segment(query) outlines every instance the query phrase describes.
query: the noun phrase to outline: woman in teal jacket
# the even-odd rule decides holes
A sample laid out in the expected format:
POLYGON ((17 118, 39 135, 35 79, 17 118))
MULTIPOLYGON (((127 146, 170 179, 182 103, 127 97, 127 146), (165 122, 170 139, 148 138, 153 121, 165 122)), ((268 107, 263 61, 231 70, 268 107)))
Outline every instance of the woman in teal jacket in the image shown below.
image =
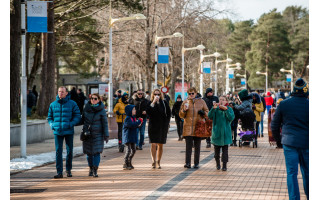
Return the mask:
POLYGON ((228 145, 232 143, 232 138, 231 123, 235 117, 234 113, 231 107, 228 106, 228 102, 226 96, 221 96, 219 99, 220 104, 216 103, 210 111, 208 115, 209 118, 213 120, 213 124, 211 142, 214 146, 217 169, 220 170, 221 167, 220 162, 220 150, 222 147, 222 158, 223 166, 222 170, 225 171, 227 170, 228 154, 228 145))

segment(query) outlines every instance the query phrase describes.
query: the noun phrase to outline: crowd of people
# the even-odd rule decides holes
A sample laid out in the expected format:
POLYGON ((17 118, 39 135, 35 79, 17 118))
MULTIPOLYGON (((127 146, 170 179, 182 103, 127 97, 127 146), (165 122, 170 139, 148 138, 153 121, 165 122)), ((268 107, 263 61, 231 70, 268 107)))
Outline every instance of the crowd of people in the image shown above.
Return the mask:
MULTIPOLYGON (((263 131, 264 115, 265 110, 268 116, 273 116, 271 124, 272 134, 269 138, 276 140, 277 148, 283 148, 287 170, 287 181, 290 199, 298 195, 299 191, 297 182, 298 164, 300 164, 304 182, 305 193, 308 197, 309 167, 309 142, 309 99, 308 84, 302 79, 298 79, 295 84, 294 89, 290 94, 285 94, 280 89, 276 95, 268 91, 261 95, 259 90, 250 93, 245 89, 236 94, 229 94, 218 97, 213 95, 213 88, 207 88, 203 99, 194 87, 187 89, 187 99, 183 100, 179 94, 171 109, 170 105, 170 97, 157 89, 153 90, 150 95, 148 91, 136 90, 131 95, 118 89, 114 97, 114 112, 118 126, 119 152, 125 151, 123 169, 128 170, 134 169, 132 162, 136 150, 143 150, 146 126, 147 122, 151 156, 151 169, 161 169, 161 160, 170 125, 170 117, 174 118, 177 126, 178 141, 185 141, 185 168, 191 168, 192 149, 194 148, 194 157, 193 168, 199 168, 201 140, 206 140, 206 148, 214 147, 216 166, 217 170, 227 171, 228 155, 229 146, 237 147, 238 130, 248 132, 253 136, 253 141, 257 141, 259 137, 264 137, 263 131), (203 119, 210 120, 210 135, 204 137, 197 134, 199 126, 207 126, 206 123, 197 123, 203 119)), ((67 88, 63 86, 58 89, 56 100, 49 106, 48 121, 55 135, 57 175, 53 178, 62 178, 63 167, 62 162, 62 143, 65 138, 67 150, 66 169, 67 176, 71 178, 74 125, 83 125, 83 130, 80 138, 83 142, 83 153, 87 155, 87 160, 89 168, 89 176, 98 177, 97 173, 104 142, 108 143, 109 137, 107 117, 102 97, 98 94, 91 94, 87 103, 81 90, 76 91, 74 87, 68 95, 67 88)), ((240 145, 249 145, 250 141, 245 141, 240 145)))

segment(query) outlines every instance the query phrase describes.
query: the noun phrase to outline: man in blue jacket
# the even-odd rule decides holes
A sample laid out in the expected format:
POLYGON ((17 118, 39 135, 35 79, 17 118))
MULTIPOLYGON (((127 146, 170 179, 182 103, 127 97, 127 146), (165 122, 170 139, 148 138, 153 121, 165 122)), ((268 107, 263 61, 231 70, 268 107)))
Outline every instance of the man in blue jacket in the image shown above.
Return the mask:
POLYGON ((62 157, 63 147, 63 141, 65 138, 67 154, 66 159, 66 169, 67 177, 72 177, 71 171, 72 167, 73 149, 74 126, 80 122, 81 118, 80 111, 76 103, 72 100, 70 100, 70 96, 67 96, 68 94, 66 87, 62 86, 58 90, 58 94, 55 101, 51 103, 49 108, 48 115, 47 119, 50 126, 54 133, 55 140, 56 158, 56 163, 57 175, 54 176, 54 178, 63 178, 62 171, 63 173, 63 161, 62 157))
POLYGON ((286 165, 287 175, 287 186, 290 200, 293 199, 300 199, 299 187, 297 178, 298 170, 298 166, 300 163, 301 174, 302 172, 304 190, 308 200, 309 198, 309 115, 308 84, 304 80, 300 78, 295 83, 292 93, 292 98, 281 101, 277 108, 273 119, 271 123, 271 127, 273 136, 278 144, 281 140, 283 147, 286 165), (280 135, 280 129, 282 125, 282 138, 280 135))

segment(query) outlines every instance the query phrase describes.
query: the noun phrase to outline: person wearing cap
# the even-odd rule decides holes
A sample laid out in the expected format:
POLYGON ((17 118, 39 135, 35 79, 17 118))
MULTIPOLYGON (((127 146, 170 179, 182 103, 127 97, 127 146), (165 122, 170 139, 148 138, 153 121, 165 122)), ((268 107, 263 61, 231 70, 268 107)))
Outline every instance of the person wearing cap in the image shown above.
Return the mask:
POLYGON ((176 124, 177 126, 178 140, 178 141, 182 141, 183 140, 182 135, 183 126, 183 122, 179 115, 179 112, 182 104, 182 100, 181 95, 178 95, 176 101, 173 106, 172 109, 172 117, 176 118, 175 119, 176 124))
MULTIPOLYGON (((213 102, 219 103, 219 98, 213 95, 213 90, 212 88, 208 88, 207 87, 206 92, 203 98, 202 98, 205 102, 207 106, 209 111, 210 111, 213 106, 213 102)), ((210 148, 211 146, 211 138, 210 137, 206 138, 206 140, 207 143, 206 148, 210 148)))
POLYGON ((289 195, 289 199, 300 199, 299 187, 297 178, 298 172, 298 167, 299 163, 303 181, 304 192, 309 200, 309 102, 308 98, 309 94, 308 85, 301 77, 295 83, 291 96, 291 98, 281 101, 275 112, 274 117, 271 123, 272 135, 277 142, 281 141, 283 147, 285 159, 287 175, 287 186, 289 195), (282 126, 282 136, 280 136, 280 129, 282 126))
POLYGON ((267 113, 269 116, 269 111, 271 108, 273 104, 273 100, 274 102, 272 95, 271 97, 271 92, 267 92, 266 95, 266 97, 264 97, 266 104, 267 113))

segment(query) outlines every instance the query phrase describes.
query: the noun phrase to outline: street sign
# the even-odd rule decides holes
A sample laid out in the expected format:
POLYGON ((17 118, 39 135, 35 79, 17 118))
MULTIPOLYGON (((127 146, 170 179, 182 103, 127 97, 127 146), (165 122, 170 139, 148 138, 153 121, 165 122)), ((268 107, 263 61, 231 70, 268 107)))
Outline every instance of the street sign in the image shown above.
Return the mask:
POLYGON ((234 70, 228 70, 228 75, 229 79, 234 79, 234 70))
POLYGON ((291 82, 292 76, 292 74, 286 74, 286 78, 287 82, 291 82))
POLYGON ((44 33, 48 32, 47 27, 47 2, 43 1, 27 1, 27 32, 44 32, 44 33))
POLYGON ((246 83, 246 79, 245 78, 241 78, 241 85, 245 85, 246 83))
POLYGON ((109 85, 107 84, 99 84, 99 95, 103 95, 106 94, 107 95, 109 91, 109 85))
POLYGON ((211 64, 213 63, 209 62, 203 62, 203 73, 205 73, 210 74, 211 72, 211 64))
POLYGON ((165 87, 161 87, 161 92, 166 93, 168 93, 169 89, 168 87, 164 86, 165 87))
POLYGON ((169 63, 169 47, 158 47, 158 63, 167 64, 169 63))

